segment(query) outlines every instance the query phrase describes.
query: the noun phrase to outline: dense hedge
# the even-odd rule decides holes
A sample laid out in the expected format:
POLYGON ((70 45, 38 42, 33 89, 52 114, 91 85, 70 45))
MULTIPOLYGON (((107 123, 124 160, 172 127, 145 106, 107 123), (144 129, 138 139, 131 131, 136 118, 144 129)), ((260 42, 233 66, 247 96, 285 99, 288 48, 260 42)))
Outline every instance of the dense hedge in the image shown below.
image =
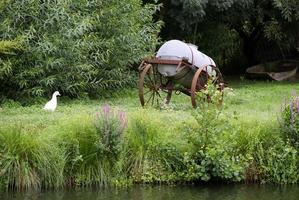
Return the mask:
POLYGON ((112 0, 108 1, 100 0, 70 0, 66 1, 30 0, 19 1, 15 0, 8 0, 0 5, 0 40, 16 40, 24 49, 16 55, 2 56, 0 63, 1 67, 0 80, 1 89, 0 98, 21 99, 25 97, 41 96, 59 90, 65 95, 73 97, 86 94, 93 95, 102 95, 102 92, 124 87, 132 83, 129 68, 132 64, 137 62, 143 57, 151 53, 157 43, 157 34, 160 28, 160 22, 154 23, 151 17, 157 6, 152 5, 142 5, 141 0, 112 0))

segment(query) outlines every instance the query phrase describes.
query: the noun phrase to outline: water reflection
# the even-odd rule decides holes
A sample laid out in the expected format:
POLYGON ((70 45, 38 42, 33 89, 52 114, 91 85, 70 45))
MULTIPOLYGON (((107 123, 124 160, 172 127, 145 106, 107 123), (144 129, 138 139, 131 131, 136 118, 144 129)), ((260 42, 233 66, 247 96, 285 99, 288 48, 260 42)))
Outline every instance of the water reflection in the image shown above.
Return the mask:
POLYGON ((153 187, 147 186, 139 186, 123 189, 97 189, 99 190, 91 189, 70 190, 56 191, 36 192, 14 193, 4 193, 0 194, 0 199, 7 200, 62 200, 130 200, 184 200, 182 199, 194 200, 252 200, 256 199, 261 200, 281 200, 283 199, 294 200, 299 198, 299 185, 287 186, 265 185, 210 185, 206 186, 157 186, 153 187))

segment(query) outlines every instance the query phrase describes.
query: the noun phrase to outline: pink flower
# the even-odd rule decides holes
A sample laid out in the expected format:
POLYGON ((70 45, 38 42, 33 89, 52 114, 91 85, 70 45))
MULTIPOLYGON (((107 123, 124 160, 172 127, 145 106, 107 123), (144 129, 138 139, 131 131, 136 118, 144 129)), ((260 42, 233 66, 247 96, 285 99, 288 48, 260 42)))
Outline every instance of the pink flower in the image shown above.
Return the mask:
POLYGON ((103 113, 107 115, 108 113, 109 115, 110 109, 110 108, 108 104, 105 104, 103 107, 103 113))

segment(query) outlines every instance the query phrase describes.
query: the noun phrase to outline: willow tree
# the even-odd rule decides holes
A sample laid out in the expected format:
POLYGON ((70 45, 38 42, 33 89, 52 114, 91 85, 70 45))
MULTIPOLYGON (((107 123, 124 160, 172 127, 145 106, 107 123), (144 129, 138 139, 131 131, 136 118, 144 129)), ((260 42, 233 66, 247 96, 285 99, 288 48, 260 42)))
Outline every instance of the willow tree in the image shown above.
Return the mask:
POLYGON ((160 23, 153 23, 152 16, 155 9, 155 5, 144 5, 138 0, 92 0, 50 0, 6 0, 7 4, 2 6, 0 16, 0 40, 21 40, 24 48, 22 53, 10 59, 11 67, 4 78, 0 79, 2 88, 6 88, 6 93, 2 94, 14 99, 31 96, 41 96, 58 89, 65 95, 73 97, 87 94, 92 95, 101 95, 105 92, 126 86, 132 82, 129 70, 129 66, 138 61, 143 57, 150 54, 157 41, 157 33, 160 27, 160 23))

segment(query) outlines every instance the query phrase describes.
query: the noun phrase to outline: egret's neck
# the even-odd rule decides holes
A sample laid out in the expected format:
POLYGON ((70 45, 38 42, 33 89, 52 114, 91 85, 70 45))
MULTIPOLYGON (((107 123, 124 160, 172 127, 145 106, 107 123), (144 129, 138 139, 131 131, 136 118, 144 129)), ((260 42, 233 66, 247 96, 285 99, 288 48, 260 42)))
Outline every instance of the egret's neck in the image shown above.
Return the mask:
POLYGON ((53 94, 52 96, 52 100, 57 101, 57 95, 53 94))

